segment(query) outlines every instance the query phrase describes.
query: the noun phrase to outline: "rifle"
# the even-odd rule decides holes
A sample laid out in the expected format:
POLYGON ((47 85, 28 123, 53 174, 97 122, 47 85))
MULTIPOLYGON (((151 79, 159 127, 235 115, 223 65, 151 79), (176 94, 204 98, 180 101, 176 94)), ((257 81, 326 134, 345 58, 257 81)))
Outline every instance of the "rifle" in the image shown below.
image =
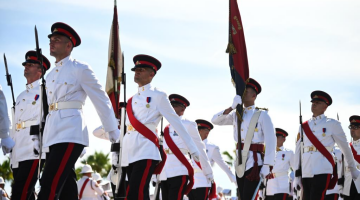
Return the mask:
POLYGON ((7 85, 10 86, 11 90, 13 103, 13 107, 11 108, 15 109, 15 101, 13 89, 12 79, 10 74, 9 73, 7 65, 7 62, 6 57, 4 52, 4 61, 6 73, 7 85))
MULTIPOLYGON (((344 187, 345 177, 345 169, 344 156, 345 155, 341 154, 342 158, 340 159, 342 159, 341 163, 342 161, 341 166, 342 164, 341 174, 341 178, 338 179, 338 185, 342 185, 340 186, 344 187)), ((337 119, 339 122, 339 116, 337 112, 337 119)))
MULTIPOLYGON (((300 141, 300 153, 299 162, 299 166, 298 170, 295 171, 295 177, 300 177, 301 180, 302 178, 302 158, 303 144, 304 146, 303 141, 303 132, 302 123, 303 125, 302 121, 301 106, 301 101, 299 101, 300 114, 299 118, 301 130, 300 141)), ((302 189, 298 187, 297 190, 298 190, 302 189)), ((301 194, 303 192, 303 190, 301 190, 301 194)), ((302 197, 303 196, 302 194, 300 196, 302 197)))
POLYGON ((13 89, 12 79, 10 74, 9 73, 7 65, 7 62, 6 57, 4 52, 4 61, 6 73, 7 85, 10 86, 12 95, 13 105, 11 113, 12 113, 12 123, 16 123, 14 122, 15 112, 15 103, 16 105, 15 101, 13 89))
POLYGON ((41 164, 42 148, 42 137, 47 114, 48 114, 48 107, 45 86, 46 83, 44 79, 45 70, 43 66, 43 59, 42 52, 41 48, 39 48, 38 34, 36 26, 35 26, 34 30, 35 32, 35 36, 36 48, 37 60, 41 63, 39 63, 41 67, 42 72, 41 79, 42 82, 40 86, 40 107, 39 124, 39 128, 38 130, 40 147, 39 152, 35 151, 34 152, 36 155, 38 152, 39 156, 38 177, 40 179, 41 164))
MULTIPOLYGON (((118 160, 119 164, 121 162, 122 152, 122 145, 123 137, 126 132, 125 133, 126 127, 125 121, 126 119, 126 74, 124 71, 124 53, 122 53, 122 63, 123 61, 122 68, 122 80, 121 84, 123 85, 124 97, 124 102, 121 102, 120 105, 122 107, 121 110, 120 139, 119 143, 116 143, 112 145, 112 147, 111 151, 115 151, 119 152, 119 156, 118 160), (113 148, 113 145, 117 145, 117 148, 113 148)), ((117 182, 115 190, 114 197, 116 199, 125 199, 126 197, 126 167, 121 167, 121 166, 115 169, 114 168, 117 177, 116 182, 117 182)), ((117 95, 115 93, 115 99, 117 99, 117 95)), ((116 87, 116 91, 117 89, 117 84, 116 87)), ((116 78, 116 82, 117 80, 117 76, 116 78)))
MULTIPOLYGON (((160 188, 161 186, 160 175, 159 173, 156 177, 156 184, 154 194, 155 199, 153 200, 159 200, 160 198, 160 188)), ((159 141, 160 149, 161 154, 163 151, 162 152, 163 146, 163 138, 164 134, 163 129, 163 118, 161 118, 161 129, 160 133, 161 133, 159 141)), ((163 157, 163 155, 160 156, 163 157)))

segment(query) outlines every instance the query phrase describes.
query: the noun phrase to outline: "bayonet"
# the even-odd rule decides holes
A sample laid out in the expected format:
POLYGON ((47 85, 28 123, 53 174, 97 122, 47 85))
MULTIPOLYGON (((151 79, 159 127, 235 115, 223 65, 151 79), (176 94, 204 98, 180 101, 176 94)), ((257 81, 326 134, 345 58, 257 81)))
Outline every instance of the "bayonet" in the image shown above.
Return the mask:
POLYGON ((4 52, 4 62, 5 66, 6 74, 7 85, 10 86, 12 95, 13 105, 13 109, 15 109, 15 101, 13 89, 12 78, 10 74, 9 73, 7 63, 6 57, 4 52))

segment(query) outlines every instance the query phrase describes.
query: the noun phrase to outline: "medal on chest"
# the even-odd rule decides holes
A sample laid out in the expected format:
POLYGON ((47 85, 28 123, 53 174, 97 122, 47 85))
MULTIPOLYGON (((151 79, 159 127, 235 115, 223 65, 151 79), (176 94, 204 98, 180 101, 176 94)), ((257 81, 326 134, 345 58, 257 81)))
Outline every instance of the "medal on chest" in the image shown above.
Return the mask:
POLYGON ((150 104, 149 104, 151 101, 151 97, 147 97, 146 101, 147 101, 146 107, 149 108, 150 108, 150 104))
POLYGON ((39 96, 37 93, 34 98, 34 102, 33 100, 32 105, 35 105, 37 100, 38 100, 39 96))
POLYGON ((257 129, 258 123, 256 123, 255 130, 255 132, 258 132, 258 127, 257 129))
POLYGON ((326 128, 323 128, 323 132, 322 136, 325 137, 326 135, 326 128))

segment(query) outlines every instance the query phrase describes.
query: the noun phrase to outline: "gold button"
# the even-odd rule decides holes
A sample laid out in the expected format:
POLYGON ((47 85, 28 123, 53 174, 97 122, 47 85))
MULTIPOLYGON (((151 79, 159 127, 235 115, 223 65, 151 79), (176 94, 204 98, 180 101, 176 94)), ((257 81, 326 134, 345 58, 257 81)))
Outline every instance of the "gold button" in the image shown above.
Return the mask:
POLYGON ((51 90, 49 93, 52 94, 51 90))
POLYGON ((47 87, 44 88, 47 89, 47 87))
POLYGON ((134 103, 137 104, 137 102, 134 103))
POLYGON ((58 72, 58 69, 56 69, 56 72, 58 72))
POLYGON ((66 85, 67 85, 67 82, 63 83, 66 85))
POLYGON ((27 89, 27 94, 29 92, 27 89))
POLYGON ((244 141, 244 139, 241 140, 244 141))
POLYGON ((18 120, 21 121, 21 119, 18 120))
POLYGON ((243 129, 240 130, 243 131, 243 129))
POLYGON ((22 100, 25 101, 25 99, 22 100))
POLYGON ((23 109, 19 110, 22 111, 23 111, 23 109))
POLYGON ((137 94, 140 95, 140 93, 137 94))
POLYGON ((54 82, 54 80, 51 81, 54 82))

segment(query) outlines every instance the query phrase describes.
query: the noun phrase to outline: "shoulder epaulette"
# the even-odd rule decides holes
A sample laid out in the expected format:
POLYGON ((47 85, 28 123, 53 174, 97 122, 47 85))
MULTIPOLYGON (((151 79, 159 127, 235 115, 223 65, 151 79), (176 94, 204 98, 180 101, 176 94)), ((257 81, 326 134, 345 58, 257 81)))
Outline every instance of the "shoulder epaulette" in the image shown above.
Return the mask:
POLYGON ((256 107, 255 109, 259 110, 263 110, 268 111, 268 108, 264 108, 256 107))

